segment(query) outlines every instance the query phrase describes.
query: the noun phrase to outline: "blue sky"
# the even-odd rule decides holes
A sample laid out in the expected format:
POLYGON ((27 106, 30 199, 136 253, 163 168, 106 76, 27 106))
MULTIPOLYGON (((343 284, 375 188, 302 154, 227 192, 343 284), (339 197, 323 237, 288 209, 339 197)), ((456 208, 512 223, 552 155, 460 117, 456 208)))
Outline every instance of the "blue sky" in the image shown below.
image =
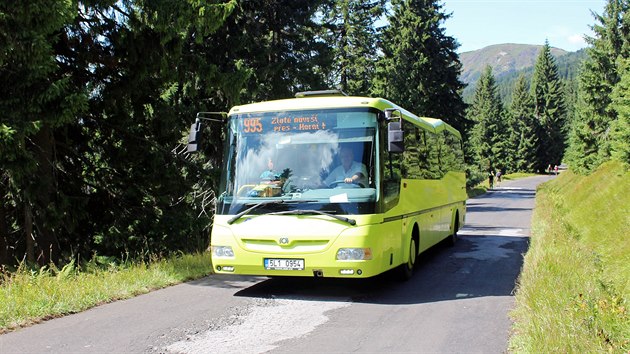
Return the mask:
POLYGON ((447 35, 456 38, 460 45, 458 52, 464 52, 479 49, 492 44, 511 43, 542 45, 547 38, 551 46, 570 51, 575 51, 587 46, 583 39, 584 34, 593 35, 589 26, 595 24, 595 20, 591 14, 591 10, 601 15, 607 0, 446 0, 442 1, 444 13, 452 13, 452 17, 442 24, 447 35))

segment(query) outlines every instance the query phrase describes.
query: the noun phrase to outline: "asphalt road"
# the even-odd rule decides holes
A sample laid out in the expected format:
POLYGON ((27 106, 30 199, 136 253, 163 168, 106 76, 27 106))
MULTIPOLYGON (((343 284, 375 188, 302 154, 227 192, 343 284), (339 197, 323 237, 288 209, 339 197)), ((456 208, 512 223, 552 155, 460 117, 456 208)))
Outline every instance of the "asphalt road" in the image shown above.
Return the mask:
POLYGON ((0 353, 55 353, 152 352, 159 353, 366 352, 500 353, 506 352, 510 326, 508 314, 514 303, 513 292, 527 247, 536 185, 551 177, 541 176, 503 183, 495 190, 469 201, 466 224, 455 247, 437 246, 422 255, 417 273, 409 282, 400 283, 388 274, 365 281, 352 281, 333 279, 300 279, 214 276, 157 291, 131 299, 108 304, 80 313, 49 321, 0 336, 0 353))

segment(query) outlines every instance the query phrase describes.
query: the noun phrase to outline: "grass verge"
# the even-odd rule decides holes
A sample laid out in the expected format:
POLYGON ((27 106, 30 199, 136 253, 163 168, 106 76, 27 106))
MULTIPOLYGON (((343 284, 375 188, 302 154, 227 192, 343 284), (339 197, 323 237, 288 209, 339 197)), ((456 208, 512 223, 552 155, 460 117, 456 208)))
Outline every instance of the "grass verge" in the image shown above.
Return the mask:
POLYGON ((630 353, 630 315, 628 310, 630 273, 630 173, 624 164, 611 162, 602 166, 598 171, 587 177, 576 175, 569 171, 561 173, 558 178, 544 184, 539 188, 532 223, 532 232, 529 250, 526 254, 516 293, 516 307, 511 314, 514 321, 513 331, 508 349, 513 352, 536 353, 588 353, 601 352, 630 353))
POLYGON ((17 272, 0 274, 0 333, 2 333, 48 319, 82 311, 100 304, 131 297, 181 282, 202 277, 212 273, 212 269, 209 253, 179 255, 149 263, 114 265, 104 268, 91 261, 80 271, 72 263, 61 269, 45 268, 34 271, 21 267, 17 272))

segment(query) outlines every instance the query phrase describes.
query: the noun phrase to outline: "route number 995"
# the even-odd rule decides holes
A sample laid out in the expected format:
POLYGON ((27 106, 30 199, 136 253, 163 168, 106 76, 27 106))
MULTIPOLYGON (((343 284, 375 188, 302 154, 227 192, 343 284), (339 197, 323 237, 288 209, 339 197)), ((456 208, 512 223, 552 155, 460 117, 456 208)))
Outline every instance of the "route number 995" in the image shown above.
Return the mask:
POLYGON ((263 128, 261 121, 261 118, 245 118, 243 121, 244 129, 242 130, 246 133, 258 133, 262 132, 263 128))

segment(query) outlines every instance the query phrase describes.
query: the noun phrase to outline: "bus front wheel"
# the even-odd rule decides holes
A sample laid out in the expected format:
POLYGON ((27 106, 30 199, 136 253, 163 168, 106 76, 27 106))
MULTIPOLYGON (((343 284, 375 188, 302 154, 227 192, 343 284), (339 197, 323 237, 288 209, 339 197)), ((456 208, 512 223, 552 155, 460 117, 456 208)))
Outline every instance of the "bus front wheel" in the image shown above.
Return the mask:
POLYGON ((416 240, 413 236, 410 240, 408 252, 409 252, 407 262, 401 265, 400 266, 400 276, 401 280, 405 281, 410 279, 413 275, 417 258, 417 251, 416 240))

